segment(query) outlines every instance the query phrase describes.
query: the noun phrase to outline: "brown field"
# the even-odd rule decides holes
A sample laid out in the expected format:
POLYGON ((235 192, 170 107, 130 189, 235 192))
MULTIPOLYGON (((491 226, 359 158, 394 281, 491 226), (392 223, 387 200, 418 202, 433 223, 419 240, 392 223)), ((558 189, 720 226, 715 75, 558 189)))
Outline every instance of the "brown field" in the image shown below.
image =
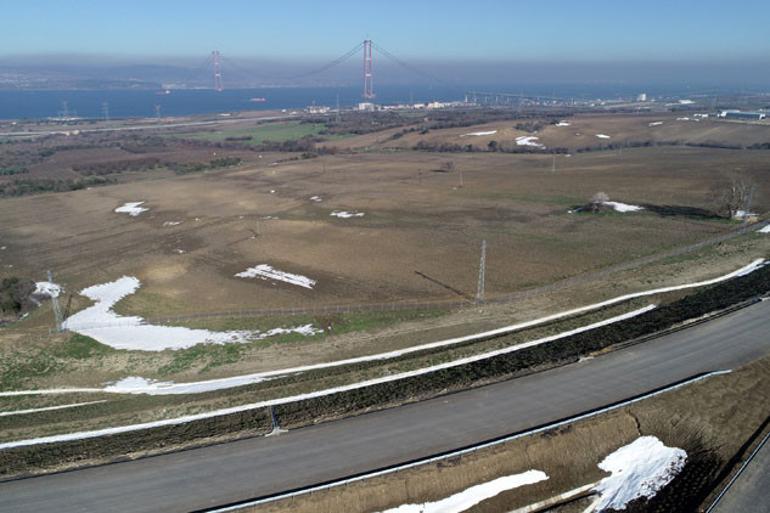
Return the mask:
POLYGON ((150 316, 217 309, 287 307, 310 304, 461 298, 448 288, 473 296, 480 240, 488 240, 488 293, 493 296, 552 281, 725 232, 731 223, 642 214, 573 215, 566 212, 601 190, 623 202, 713 207, 712 189, 725 181, 723 172, 739 167, 755 175, 762 186, 754 207, 765 211, 770 192, 765 164, 768 153, 666 148, 630 150, 619 156, 609 153, 575 155, 553 174, 548 157, 516 155, 458 155, 453 158, 466 186, 459 188, 459 172, 433 172, 446 157, 411 152, 383 158, 378 154, 346 155, 271 165, 259 163, 246 169, 123 184, 104 188, 0 201, 0 239, 5 246, 3 274, 21 274, 40 278, 50 268, 71 291, 127 274, 140 277, 144 288, 127 302, 126 310, 150 316), (311 291, 290 285, 234 278, 234 274, 260 262, 314 278, 319 284, 311 291), (127 201, 144 201, 151 210, 135 218, 112 211, 127 201), (335 210, 365 211, 364 218, 338 219, 328 215, 335 210), (316 194, 324 199, 318 204, 308 199, 316 194), (418 270, 436 281, 418 277, 418 270))
POLYGON ((755 144, 770 143, 770 123, 747 124, 718 120, 711 118, 695 122, 692 112, 605 115, 601 114, 581 114, 564 119, 571 126, 559 127, 544 120, 542 129, 535 133, 515 129, 515 125, 527 120, 493 122, 474 126, 431 130, 426 134, 411 132, 395 140, 391 137, 401 129, 396 129, 358 136, 341 141, 331 141, 323 144, 343 148, 368 148, 372 149, 391 148, 410 149, 421 141, 436 144, 472 145, 482 150, 493 140, 510 147, 514 147, 516 137, 533 135, 539 137, 539 142, 551 148, 558 147, 573 151, 579 148, 605 146, 611 143, 617 144, 648 141, 655 142, 676 142, 694 144, 718 144, 748 146, 755 144), (466 135, 476 132, 496 131, 496 134, 477 136, 466 135), (610 135, 610 139, 596 138, 597 134, 610 135), (663 125, 649 126, 661 121, 663 125), (676 119, 686 117, 688 121, 676 119))
MULTIPOLYGON (((294 154, 263 154, 242 150, 245 162, 237 168, 178 176, 168 172, 124 173, 151 178, 81 191, 0 199, 0 277, 21 276, 42 280, 49 268, 66 288, 73 312, 88 305, 76 291, 130 274, 142 280, 141 290, 117 304, 118 312, 160 318, 202 312, 366 303, 461 300, 475 295, 480 241, 487 240, 487 298, 495 298, 579 276, 586 277, 557 290, 517 297, 515 302, 420 316, 407 312, 381 317, 331 316, 312 321, 350 324, 350 331, 325 338, 256 345, 242 354, 208 366, 205 361, 159 377, 185 380, 242 373, 376 352, 479 331, 581 305, 626 292, 709 277, 728 272, 770 251, 770 237, 753 235, 705 249, 694 254, 614 272, 609 280, 603 270, 727 233, 737 227, 734 222, 640 213, 569 214, 567 210, 603 190, 611 199, 631 203, 716 208, 715 192, 724 189, 730 172, 741 169, 759 184, 752 209, 765 213, 770 206, 769 151, 666 147, 560 155, 553 173, 551 155, 486 153, 354 152, 297 161, 294 154), (262 263, 318 280, 313 291, 279 282, 236 278, 233 274, 262 263), (145 201, 149 211, 135 218, 112 210, 129 201, 145 201), (365 211, 363 218, 340 219, 329 216, 333 210, 365 211), (449 173, 440 170, 449 159, 456 165, 449 173)), ((29 386, 93 384, 132 373, 153 376, 176 357, 166 354, 145 358, 119 351, 96 369, 85 361, 54 374, 25 376, 29 386)), ((64 341, 66 336, 50 336, 51 314, 46 305, 21 322, 0 331, 0 354, 16 358, 64 341)), ((649 130, 650 116, 583 116, 570 118, 571 127, 544 129, 543 141, 548 133, 574 129, 582 123, 612 134, 668 128, 673 122, 649 130)), ((101 148, 57 151, 41 168, 60 173, 78 163, 125 158, 123 149, 101 148)), ((187 148, 175 141, 166 149, 176 160, 209 158, 217 147, 187 148)), ((766 131, 762 126, 715 123, 715 134, 728 139, 729 130, 766 131)), ((225 329, 232 325, 226 320, 198 320, 187 324, 225 329)), ((485 130, 486 125, 432 132, 427 135, 485 130)), ((684 130, 702 130, 709 122, 679 122, 684 130)), ((280 326, 286 319, 272 319, 265 323, 280 326)), ((360 138, 384 137, 378 132, 360 138)))

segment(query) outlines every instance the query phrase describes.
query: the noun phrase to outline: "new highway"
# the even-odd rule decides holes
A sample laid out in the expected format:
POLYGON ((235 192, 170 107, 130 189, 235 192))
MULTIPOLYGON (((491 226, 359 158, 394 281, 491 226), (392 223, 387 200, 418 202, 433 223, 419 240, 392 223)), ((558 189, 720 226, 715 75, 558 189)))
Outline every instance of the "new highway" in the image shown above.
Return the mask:
POLYGON ((765 438, 762 443, 730 485, 713 509, 709 510, 708 513, 728 513, 743 512, 770 513, 770 466, 770 439, 765 438))
POLYGON ((734 368, 770 354, 770 301, 766 301, 688 329, 589 360, 521 378, 397 408, 291 431, 274 437, 261 437, 149 458, 63 473, 0 483, 0 511, 17 513, 122 512, 187 512, 288 490, 355 474, 442 452, 548 423, 632 397, 703 372, 734 368))

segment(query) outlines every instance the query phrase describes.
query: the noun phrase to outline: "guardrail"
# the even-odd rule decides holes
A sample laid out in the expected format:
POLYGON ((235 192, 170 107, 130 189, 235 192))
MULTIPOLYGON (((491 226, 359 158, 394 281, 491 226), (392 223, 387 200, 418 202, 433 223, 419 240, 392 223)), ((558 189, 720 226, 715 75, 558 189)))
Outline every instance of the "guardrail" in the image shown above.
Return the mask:
MULTIPOLYGON (((754 459, 770 438, 770 431, 768 431, 758 444, 734 474, 726 485, 717 495, 705 511, 705 513, 711 513, 718 507, 719 503, 731 488, 748 466, 754 459)), ((770 418, 767 418, 760 428, 759 432, 767 428, 770 423, 770 418)))
POLYGON ((648 392, 643 394, 574 416, 528 430, 508 435, 433 456, 354 475, 344 479, 334 480, 263 497, 195 511, 191 513, 230 513, 272 502, 296 497, 351 484, 357 482, 444 460, 455 458, 509 442, 528 436, 545 432, 625 407, 630 405, 683 387, 710 378, 731 372, 726 370, 718 370, 697 375, 648 392))

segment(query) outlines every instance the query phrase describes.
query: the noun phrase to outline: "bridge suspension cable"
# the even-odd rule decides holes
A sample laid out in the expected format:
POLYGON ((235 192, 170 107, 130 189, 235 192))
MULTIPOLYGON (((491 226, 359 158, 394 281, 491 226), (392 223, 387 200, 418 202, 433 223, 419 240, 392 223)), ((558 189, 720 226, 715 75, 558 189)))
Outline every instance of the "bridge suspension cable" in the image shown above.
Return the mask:
POLYGON ((360 42, 349 51, 335 59, 320 67, 298 75, 288 77, 289 80, 294 80, 307 77, 321 73, 336 66, 345 62, 358 53, 363 47, 364 43, 360 42))
POLYGON ((411 65, 397 57, 389 51, 373 42, 372 45, 377 52, 401 67, 413 73, 421 76, 430 80, 452 88, 457 88, 457 86, 449 81, 437 76, 422 69, 411 65))

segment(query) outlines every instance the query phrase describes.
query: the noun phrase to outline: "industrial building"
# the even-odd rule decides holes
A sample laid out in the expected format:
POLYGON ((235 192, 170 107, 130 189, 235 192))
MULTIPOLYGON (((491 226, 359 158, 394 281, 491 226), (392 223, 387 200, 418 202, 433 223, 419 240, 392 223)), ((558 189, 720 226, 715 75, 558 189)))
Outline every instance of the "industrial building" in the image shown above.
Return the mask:
POLYGON ((720 113, 718 117, 725 119, 741 120, 752 121, 757 121, 766 119, 766 113, 762 112, 754 112, 735 110, 725 110, 720 113))

